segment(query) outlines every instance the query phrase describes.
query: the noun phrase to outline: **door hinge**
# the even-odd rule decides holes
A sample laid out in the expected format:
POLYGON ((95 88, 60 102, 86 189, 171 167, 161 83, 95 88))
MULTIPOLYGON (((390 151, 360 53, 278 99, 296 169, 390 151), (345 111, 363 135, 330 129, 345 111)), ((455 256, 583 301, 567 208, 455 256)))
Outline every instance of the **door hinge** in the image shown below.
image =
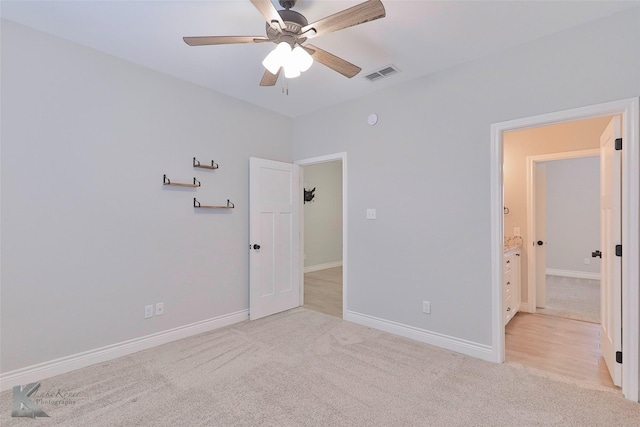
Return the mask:
POLYGON ((617 138, 615 141, 615 150, 622 150, 622 138, 617 138))
POLYGON ((622 245, 616 245, 615 248, 615 255, 621 257, 622 255, 622 245))
POLYGON ((621 351, 617 351, 616 354, 616 362, 622 364, 622 353, 621 351))

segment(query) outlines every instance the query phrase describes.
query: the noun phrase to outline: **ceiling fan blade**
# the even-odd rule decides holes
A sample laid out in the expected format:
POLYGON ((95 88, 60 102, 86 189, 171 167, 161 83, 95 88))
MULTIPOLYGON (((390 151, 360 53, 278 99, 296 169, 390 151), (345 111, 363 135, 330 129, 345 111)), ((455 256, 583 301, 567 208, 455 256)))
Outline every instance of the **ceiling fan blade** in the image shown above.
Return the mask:
POLYGON ((351 78, 358 74, 361 70, 361 68, 328 52, 309 44, 302 47, 313 57, 313 59, 349 78, 351 78))
POLYGON ((319 20, 302 28, 301 31, 308 39, 314 37, 378 19, 386 16, 385 8, 380 0, 369 0, 367 1, 342 11, 319 20))
POLYGON ((274 86, 276 83, 278 79, 280 73, 282 69, 282 66, 277 72, 276 74, 272 74, 267 70, 265 70, 265 72, 260 83, 260 86, 274 86))
POLYGON ((261 36, 197 36, 195 37, 183 37, 184 42, 191 46, 214 45, 231 44, 254 43, 258 43, 270 41, 268 38, 261 36))
POLYGON ((275 29, 279 30, 279 29, 287 27, 286 26, 276 8, 272 4, 271 0, 251 0, 251 2, 255 7, 263 16, 268 24, 275 29))

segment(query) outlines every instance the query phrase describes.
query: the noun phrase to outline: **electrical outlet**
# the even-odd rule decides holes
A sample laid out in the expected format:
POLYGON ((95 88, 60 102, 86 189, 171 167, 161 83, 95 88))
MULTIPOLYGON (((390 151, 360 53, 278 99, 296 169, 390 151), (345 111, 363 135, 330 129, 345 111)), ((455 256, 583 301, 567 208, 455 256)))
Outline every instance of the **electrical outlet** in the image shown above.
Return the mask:
POLYGON ((146 305, 144 308, 144 315, 145 319, 147 319, 153 317, 154 307, 153 305, 146 305))
POLYGON ((371 220, 375 220, 376 218, 376 209, 368 208, 366 211, 366 219, 371 220))
POLYGON ((162 302, 155 304, 155 314, 156 316, 163 315, 164 313, 164 306, 163 302, 162 302))
POLYGON ((588 258, 584 258, 584 263, 585 265, 589 265, 590 263, 590 259, 588 258))
POLYGON ((521 236, 521 231, 520 227, 515 227, 514 226, 513 231, 514 236, 519 237, 521 236))
POLYGON ((423 313, 427 314, 431 314, 431 305, 430 301, 423 301, 423 313))

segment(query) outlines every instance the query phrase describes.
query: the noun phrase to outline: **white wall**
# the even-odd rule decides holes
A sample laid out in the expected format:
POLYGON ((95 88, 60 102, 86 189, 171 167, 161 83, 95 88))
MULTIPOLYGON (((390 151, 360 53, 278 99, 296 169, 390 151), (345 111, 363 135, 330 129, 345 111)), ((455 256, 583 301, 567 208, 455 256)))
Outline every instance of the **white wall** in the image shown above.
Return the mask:
POLYGON ((2 164, 2 272, 2 373, 34 364, 248 309, 248 160, 251 155, 291 162, 291 120, 208 90, 53 37, 2 20, 2 164), (205 204, 224 204, 228 198, 237 205, 232 211, 195 211, 192 205, 194 195, 205 204), (174 180, 189 181, 196 175, 203 185, 196 190, 162 186, 163 173, 174 180), (143 305, 164 302, 165 315, 143 320, 143 305), (215 160, 221 167, 216 171, 199 171, 190 166, 194 156, 203 161, 215 160))
POLYGON ((452 337, 459 341, 461 346, 491 346, 490 149, 490 127, 492 123, 640 95, 640 25, 640 9, 636 8, 593 23, 535 41, 519 48, 438 73, 319 112, 296 119, 294 123, 294 159, 301 159, 345 151, 349 155, 348 182, 348 290, 346 311, 414 331, 427 331, 429 337, 452 337), (379 124, 370 128, 365 120, 372 111, 380 116, 379 124), (366 221, 366 208, 377 208, 377 221, 366 221), (422 302, 431 300, 431 315, 422 314, 422 302))
POLYGON ((306 258, 303 265, 310 268, 342 263, 342 245, 343 241, 342 224, 342 162, 334 161, 304 166, 304 189, 316 188, 314 200, 304 204, 304 251, 306 258))
POLYGON ((600 258, 591 258, 591 253, 600 248, 600 202, 599 198, 600 176, 600 157, 581 158, 558 160, 546 162, 546 228, 547 234, 546 263, 547 269, 560 270, 565 272, 600 273, 600 258), (590 264, 583 264, 586 257, 590 264))

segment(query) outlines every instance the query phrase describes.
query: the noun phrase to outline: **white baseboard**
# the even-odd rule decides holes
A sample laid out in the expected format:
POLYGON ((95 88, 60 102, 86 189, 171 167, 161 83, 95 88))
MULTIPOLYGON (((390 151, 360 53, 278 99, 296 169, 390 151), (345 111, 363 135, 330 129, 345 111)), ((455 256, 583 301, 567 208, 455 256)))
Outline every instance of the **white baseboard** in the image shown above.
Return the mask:
POLYGON ((305 273, 322 270, 332 268, 339 267, 343 265, 343 261, 339 261, 335 262, 320 264, 309 266, 304 267, 304 273, 305 273))
POLYGON ((584 279, 596 280, 600 280, 600 274, 598 273, 585 272, 568 270, 556 269, 546 268, 546 275, 560 276, 565 277, 584 279))
POLYGON ((518 311, 530 313, 532 313, 534 312, 530 310, 528 303, 521 302, 519 306, 518 311))
POLYGON ((0 391, 7 390, 17 385, 22 385, 38 381, 98 363, 103 362, 174 341, 227 326, 247 320, 249 314, 248 309, 236 312, 145 336, 60 358, 0 374, 0 391))
POLYGON ((345 314, 344 320, 405 337, 429 344, 488 361, 494 361, 493 347, 454 337, 429 331, 411 326, 355 312, 348 310, 345 314))

